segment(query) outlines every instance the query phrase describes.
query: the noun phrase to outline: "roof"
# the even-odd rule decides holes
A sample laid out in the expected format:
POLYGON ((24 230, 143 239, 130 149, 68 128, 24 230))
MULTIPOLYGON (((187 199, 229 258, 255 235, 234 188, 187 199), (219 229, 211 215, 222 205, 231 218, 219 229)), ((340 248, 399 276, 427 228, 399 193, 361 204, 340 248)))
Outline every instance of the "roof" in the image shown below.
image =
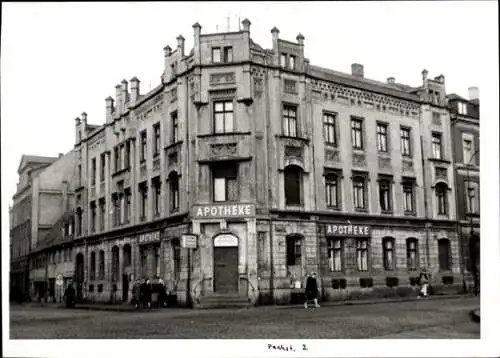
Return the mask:
POLYGON ((319 66, 311 65, 311 75, 319 78, 328 80, 342 84, 372 91, 413 101, 419 101, 419 96, 408 92, 414 92, 417 89, 410 86, 399 84, 389 84, 362 77, 356 76, 349 74, 324 68, 319 66))
POLYGON ((264 50, 261 46, 256 43, 251 39, 250 40, 250 48, 255 49, 260 51, 264 51, 264 50))
POLYGON ((27 166, 32 163, 39 164, 51 164, 53 163, 58 159, 60 158, 56 157, 47 157, 43 156, 29 155, 23 154, 18 168, 18 173, 19 173, 27 166))
POLYGON ((466 101, 468 102, 469 100, 462 97, 454 93, 452 93, 446 96, 448 100, 453 100, 451 101, 456 100, 466 101))

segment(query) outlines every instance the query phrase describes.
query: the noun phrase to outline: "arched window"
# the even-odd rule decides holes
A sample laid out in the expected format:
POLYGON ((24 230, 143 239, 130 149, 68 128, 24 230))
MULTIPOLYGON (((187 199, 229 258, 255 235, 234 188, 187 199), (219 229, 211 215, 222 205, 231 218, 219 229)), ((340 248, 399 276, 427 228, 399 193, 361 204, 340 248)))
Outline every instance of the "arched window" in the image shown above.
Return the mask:
POLYGON ((178 211, 179 207, 179 180, 177 172, 173 171, 169 174, 168 180, 169 182, 169 204, 170 210, 172 213, 178 211))
POLYGON ((386 237, 382 239, 383 252, 384 268, 386 270, 394 270, 394 263, 395 249, 394 251, 395 242, 394 238, 390 237, 386 237))
POLYGON ((447 239, 440 239, 438 242, 438 248, 439 262, 440 270, 443 271, 447 271, 451 269, 451 254, 450 241, 447 239))
POLYGON ((96 279, 96 254, 95 252, 91 252, 90 259, 90 280, 92 281, 96 279))
POLYGON ((406 241, 407 262, 407 266, 408 270, 417 270, 418 264, 418 240, 415 238, 408 238, 406 241))
POLYGON ((437 211, 439 215, 447 215, 448 213, 448 199, 447 201, 448 193, 448 187, 444 182, 443 184, 442 182, 437 184, 435 188, 437 203, 437 211))
POLYGON ((131 260, 132 256, 131 247, 129 244, 125 244, 123 248, 123 263, 124 267, 130 266, 131 264, 131 260))
POLYGON ((116 246, 115 245, 112 249, 112 273, 111 277, 112 281, 116 281, 118 280, 119 268, 119 248, 116 246))
POLYGON ((99 279, 102 280, 104 279, 105 275, 105 252, 102 250, 100 250, 99 255, 99 279))
POLYGON ((303 170, 298 166, 294 165, 286 166, 284 173, 285 195, 285 201, 286 205, 301 205, 301 186, 302 176, 303 170))

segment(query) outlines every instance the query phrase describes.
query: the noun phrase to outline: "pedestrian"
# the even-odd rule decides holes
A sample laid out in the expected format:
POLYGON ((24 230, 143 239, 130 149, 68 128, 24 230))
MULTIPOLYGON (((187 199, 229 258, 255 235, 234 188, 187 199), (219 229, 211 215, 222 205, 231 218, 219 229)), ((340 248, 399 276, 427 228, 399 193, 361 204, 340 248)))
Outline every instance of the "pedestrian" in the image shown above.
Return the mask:
POLYGON ((159 302, 160 291, 159 286, 158 277, 157 275, 151 284, 152 300, 152 306, 156 308, 158 308, 160 307, 159 302))
POLYGON ((141 283, 139 279, 136 279, 135 283, 134 284, 132 292, 133 292, 133 303, 135 304, 135 308, 138 309, 140 308, 141 302, 141 283))
POLYGON ((308 306, 308 302, 310 301, 314 301, 315 307, 320 307, 317 296, 318 294, 318 288, 316 278, 316 273, 312 272, 310 276, 307 278, 305 292, 305 301, 304 306, 307 310, 308 306))
POLYGON ((68 285, 68 286, 65 291, 63 299, 64 298, 65 300, 66 308, 73 308, 74 306, 75 295, 75 291, 71 282, 68 285))
POLYGON ((427 271, 424 267, 421 272, 418 279, 420 287, 418 298, 422 297, 421 296, 425 297, 429 297, 428 296, 429 277, 427 271))
POLYGON ((143 295, 143 299, 144 307, 151 308, 151 287, 150 280, 147 278, 146 277, 142 286, 143 295))

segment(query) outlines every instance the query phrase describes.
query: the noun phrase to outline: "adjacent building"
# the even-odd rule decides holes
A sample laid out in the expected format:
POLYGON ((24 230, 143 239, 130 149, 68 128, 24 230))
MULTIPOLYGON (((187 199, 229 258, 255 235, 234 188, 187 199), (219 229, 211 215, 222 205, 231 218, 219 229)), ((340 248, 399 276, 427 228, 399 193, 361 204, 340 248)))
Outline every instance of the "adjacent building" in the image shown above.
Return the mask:
POLYGON ((461 253, 463 265, 465 284, 468 290, 479 289, 480 247, 480 155, 479 150, 480 146, 479 109, 479 89, 475 87, 469 87, 469 99, 451 93, 448 97, 449 108, 451 119, 451 128, 453 132, 453 153, 455 166, 454 171, 457 189, 456 191, 458 230, 461 240, 461 253))
POLYGON ((304 54, 305 39, 300 33, 294 42, 281 39, 277 28, 272 28, 272 49, 264 49, 250 38, 250 21, 244 19, 241 32, 202 34, 200 24, 194 24, 194 48, 187 54, 182 36, 177 36, 177 48, 164 47, 164 67, 160 86, 142 95, 138 78, 123 81, 115 87, 115 98, 106 98, 104 125, 89 125, 86 113, 76 119, 73 158, 74 215, 61 216, 60 227, 73 227, 74 231, 58 230, 59 236, 32 255, 32 262, 69 250, 71 264, 50 271, 45 260, 45 272, 71 272, 79 298, 94 301, 129 301, 134 279, 161 276, 180 304, 199 304, 212 295, 227 297, 237 296, 254 303, 289 303, 295 294, 302 292, 307 275, 317 271, 323 300, 344 299, 398 287, 410 292, 422 267, 430 269, 435 290, 461 288, 460 248, 455 209, 455 180, 451 125, 443 75, 431 79, 424 69, 420 85, 413 87, 398 83, 391 77, 384 83, 365 78, 363 65, 353 64, 349 74, 314 66, 304 54))

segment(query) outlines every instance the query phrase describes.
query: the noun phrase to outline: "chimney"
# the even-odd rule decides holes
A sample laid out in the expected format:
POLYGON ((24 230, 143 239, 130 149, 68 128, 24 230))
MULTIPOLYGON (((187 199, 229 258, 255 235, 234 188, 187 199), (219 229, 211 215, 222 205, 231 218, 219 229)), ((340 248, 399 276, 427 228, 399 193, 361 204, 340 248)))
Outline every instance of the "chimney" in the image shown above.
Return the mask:
POLYGON ((172 51, 171 47, 168 45, 167 44, 164 48, 164 57, 166 57, 170 56, 170 55, 172 51))
POLYGON ((475 86, 468 88, 469 96, 470 101, 479 100, 479 88, 475 86))
POLYGON ((274 65, 279 66, 280 64, 279 42, 279 30, 276 26, 271 29, 272 36, 273 52, 273 59, 274 65))
POLYGON ((242 22, 243 28, 243 32, 250 32, 250 27, 251 23, 246 17, 242 22))
POLYGON ((445 80, 445 76, 441 74, 442 75, 440 75, 436 77, 435 76, 435 81, 440 82, 438 83, 444 84, 445 80))
POLYGON ((395 83, 395 79, 394 77, 391 77, 387 78, 387 83, 389 84, 393 84, 395 83))
POLYGON ((122 105, 122 110, 125 111, 125 103, 129 102, 128 101, 128 83, 124 78, 121 82, 122 86, 121 85, 122 105))
POLYGON ((184 44, 185 40, 183 36, 181 35, 180 34, 177 38, 177 47, 179 51, 181 58, 184 57, 184 44))
POLYGON ((76 117, 75 120, 75 125, 77 126, 81 124, 81 119, 78 117, 76 117))
POLYGON ((81 115, 83 125, 84 129, 87 125, 87 116, 86 112, 83 112, 81 115))
POLYGON ((116 106, 114 114, 115 113, 118 117, 121 113, 122 104, 121 95, 121 85, 119 84, 118 83, 115 87, 115 94, 116 106))
POLYGON ((131 87, 130 100, 133 104, 134 103, 138 100, 139 96, 139 91, 140 87, 139 85, 140 81, 136 78, 138 77, 134 77, 131 79, 130 80, 131 87))
POLYGON ((280 31, 279 30, 277 27, 273 27, 271 30, 273 41, 274 44, 274 41, 278 40, 280 31))
POLYGON ((113 119, 114 102, 113 98, 109 96, 105 99, 106 103, 106 123, 112 123, 113 119))
POLYGON ((193 46, 194 60, 195 64, 199 64, 201 62, 200 49, 200 47, 201 25, 197 22, 193 25, 194 33, 194 41, 193 46))
POLYGON ((304 41, 305 37, 300 33, 299 33, 296 38, 297 41, 300 46, 304 46, 304 41))
POLYGON ((364 70, 363 65, 355 63, 354 62, 351 66, 352 75, 354 76, 363 78, 364 76, 364 70))

